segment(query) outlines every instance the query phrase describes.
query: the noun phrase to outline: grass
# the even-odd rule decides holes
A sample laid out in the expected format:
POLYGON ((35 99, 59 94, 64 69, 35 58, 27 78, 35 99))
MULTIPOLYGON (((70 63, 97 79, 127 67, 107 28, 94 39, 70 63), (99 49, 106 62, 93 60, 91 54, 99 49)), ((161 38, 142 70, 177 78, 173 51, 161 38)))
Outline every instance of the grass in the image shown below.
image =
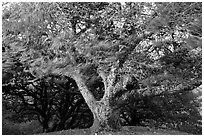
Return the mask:
MULTIPOLYGON (((2 125, 2 134, 5 135, 31 135, 35 134, 46 135, 93 135, 97 133, 92 133, 90 128, 84 129, 76 129, 64 130, 56 132, 44 133, 40 133, 42 132, 42 128, 38 121, 34 120, 34 121, 19 123, 15 123, 10 121, 6 119, 4 119, 2 125)), ((158 129, 154 128, 137 126, 124 126, 121 130, 116 132, 110 131, 105 130, 98 133, 97 134, 100 135, 189 135, 189 134, 184 132, 173 130, 158 129)))
POLYGON ((15 123, 10 121, 6 119, 4 119, 2 123, 2 134, 5 135, 29 135, 36 134, 42 132, 42 130, 41 126, 38 121, 34 120, 34 121, 19 123, 15 123))
MULTIPOLYGON (((96 134, 101 135, 189 135, 188 133, 177 131, 171 130, 157 129, 146 127, 130 126, 124 126, 121 131, 116 132, 110 131, 102 131, 96 134)), ((90 129, 89 128, 87 129, 79 129, 65 130, 57 132, 43 133, 43 135, 93 135, 97 133, 92 133, 90 129)))

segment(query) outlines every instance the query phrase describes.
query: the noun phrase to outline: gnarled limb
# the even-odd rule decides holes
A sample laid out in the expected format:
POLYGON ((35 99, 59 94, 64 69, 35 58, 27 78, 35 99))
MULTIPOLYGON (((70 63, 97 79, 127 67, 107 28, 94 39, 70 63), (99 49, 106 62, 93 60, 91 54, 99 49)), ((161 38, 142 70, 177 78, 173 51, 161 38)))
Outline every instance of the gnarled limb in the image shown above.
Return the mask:
POLYGON ((85 82, 82 78, 80 74, 74 74, 72 77, 75 81, 81 93, 85 100, 85 101, 89 107, 93 112, 94 109, 96 104, 96 100, 92 93, 90 92, 85 84, 85 82))

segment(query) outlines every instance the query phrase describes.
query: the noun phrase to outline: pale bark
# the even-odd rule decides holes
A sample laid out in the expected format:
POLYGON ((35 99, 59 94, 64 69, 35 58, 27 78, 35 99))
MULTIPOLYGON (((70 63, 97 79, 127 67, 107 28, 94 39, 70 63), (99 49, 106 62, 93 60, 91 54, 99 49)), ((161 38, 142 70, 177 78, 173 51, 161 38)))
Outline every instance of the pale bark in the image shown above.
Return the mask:
POLYGON ((117 107, 117 103, 115 101, 114 96, 117 92, 118 89, 122 88, 122 86, 117 86, 121 84, 121 80, 117 81, 116 79, 117 75, 116 68, 112 67, 110 72, 107 75, 105 72, 101 71, 99 74, 103 80, 105 88, 105 91, 103 97, 100 101, 97 101, 93 94, 92 93, 85 84, 86 82, 83 78, 83 77, 78 71, 74 70, 69 72, 64 70, 62 71, 57 70, 54 72, 61 73, 62 73, 74 79, 85 101, 92 112, 94 117, 93 127, 92 125, 91 129, 95 132, 105 129, 112 130, 119 130, 121 127, 119 119, 120 113, 120 108, 117 107))
POLYGON ((95 108, 97 100, 95 98, 91 92, 90 92, 85 84, 85 82, 79 74, 75 74, 74 76, 73 74, 73 77, 82 95, 85 100, 85 101, 91 110, 93 112, 95 108))
POLYGON ((124 83, 125 85, 126 76, 119 76, 117 73, 117 66, 112 66, 111 71, 110 69, 109 73, 105 73, 103 70, 99 71, 98 72, 102 79, 104 84, 104 87, 105 91, 103 97, 98 102, 92 93, 88 88, 86 84, 86 80, 82 78, 84 77, 78 72, 80 71, 74 70, 67 71, 63 70, 55 70, 56 73, 58 73, 66 75, 74 79, 84 99, 91 111, 94 117, 94 121, 92 126, 91 128, 94 133, 99 131, 102 130, 119 130, 121 129, 120 120, 120 109, 122 105, 121 104, 122 101, 118 102, 121 99, 116 99, 115 96, 119 91, 125 87, 124 83))
POLYGON ((121 127, 119 119, 120 113, 120 109, 113 105, 112 101, 114 94, 117 91, 114 91, 114 84, 116 76, 115 72, 113 71, 115 70, 113 67, 112 69, 108 75, 104 74, 106 73, 102 73, 98 74, 102 77, 104 84, 105 88, 105 92, 102 99, 99 101, 97 101, 91 92, 90 92, 85 84, 85 82, 82 77, 82 76, 77 74, 73 75, 73 77, 77 84, 80 91, 86 102, 93 114, 94 118, 93 126, 90 128, 94 131, 92 132, 96 132, 104 129, 115 130, 119 130, 121 127))
POLYGON ((114 109, 108 102, 110 101, 99 101, 101 102, 97 102, 97 104, 93 113, 94 117, 94 122, 92 127, 90 128, 94 131, 92 132, 97 132, 101 130, 120 130, 121 128, 120 122, 119 119, 120 113, 120 109, 114 109))
MULTIPOLYGON (((117 76, 115 71, 117 70, 113 67, 112 66, 111 70, 108 75, 106 74, 102 71, 101 70, 99 74, 102 78, 104 83, 105 88, 105 92, 103 98, 98 102, 97 103, 94 112, 93 111, 94 117, 94 122, 93 127, 92 125, 93 130, 99 130, 99 131, 104 129, 109 130, 119 130, 121 129, 120 120, 120 108, 118 107, 115 99, 114 96, 117 92, 117 85, 120 84, 120 80, 119 83, 116 79, 117 76)), ((121 87, 122 89, 122 86, 121 87)))

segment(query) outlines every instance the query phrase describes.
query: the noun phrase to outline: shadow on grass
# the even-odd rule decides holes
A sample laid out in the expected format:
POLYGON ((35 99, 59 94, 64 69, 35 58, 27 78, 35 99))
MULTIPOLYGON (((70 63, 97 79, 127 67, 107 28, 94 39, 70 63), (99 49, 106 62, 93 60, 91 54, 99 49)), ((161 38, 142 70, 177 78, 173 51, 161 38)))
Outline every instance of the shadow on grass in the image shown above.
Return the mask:
POLYGON ((2 134, 5 135, 27 135, 38 134, 42 132, 42 130, 41 125, 37 122, 39 121, 34 121, 19 123, 15 123, 10 121, 6 119, 5 118, 2 122, 2 134))
POLYGON ((130 126, 124 126, 121 131, 116 132, 110 131, 105 131, 105 130, 98 133, 93 133, 89 128, 87 129, 79 129, 65 130, 57 132, 44 133, 43 135, 92 135, 96 134, 101 135, 189 135, 188 133, 177 131, 171 130, 157 129, 146 127, 130 126))

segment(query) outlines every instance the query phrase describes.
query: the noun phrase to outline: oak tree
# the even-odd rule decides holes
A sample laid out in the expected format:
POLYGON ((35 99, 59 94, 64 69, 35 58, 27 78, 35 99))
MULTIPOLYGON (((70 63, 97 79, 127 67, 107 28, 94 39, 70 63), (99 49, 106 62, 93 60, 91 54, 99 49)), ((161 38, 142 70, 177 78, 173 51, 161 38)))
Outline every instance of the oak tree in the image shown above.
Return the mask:
MULTIPOLYGON (((19 62, 25 67, 24 71, 31 73, 35 78, 40 78, 50 74, 67 76, 73 79, 76 83, 82 95, 93 114, 94 118, 94 122, 92 128, 94 132, 106 128, 112 130, 117 130, 121 128, 119 120, 121 109, 126 101, 137 90, 127 90, 129 84, 135 79, 147 88, 140 88, 139 93, 146 90, 150 91, 152 86, 157 83, 170 79, 180 81, 184 80, 179 79, 180 75, 173 75, 178 66, 181 66, 183 59, 179 58, 174 62, 169 61, 165 56, 171 57, 174 53, 186 49, 193 57, 197 54, 201 54, 201 23, 202 3, 103 3, 99 3, 12 3, 3 9, 3 47, 6 51, 6 54, 10 54, 9 59, 5 59, 3 70, 7 75, 9 69, 14 63, 19 62), (100 96, 96 96, 96 91, 99 92, 100 96)), ((200 78, 195 71, 193 78, 200 78)), ((192 69, 196 70, 192 65, 192 69)))

